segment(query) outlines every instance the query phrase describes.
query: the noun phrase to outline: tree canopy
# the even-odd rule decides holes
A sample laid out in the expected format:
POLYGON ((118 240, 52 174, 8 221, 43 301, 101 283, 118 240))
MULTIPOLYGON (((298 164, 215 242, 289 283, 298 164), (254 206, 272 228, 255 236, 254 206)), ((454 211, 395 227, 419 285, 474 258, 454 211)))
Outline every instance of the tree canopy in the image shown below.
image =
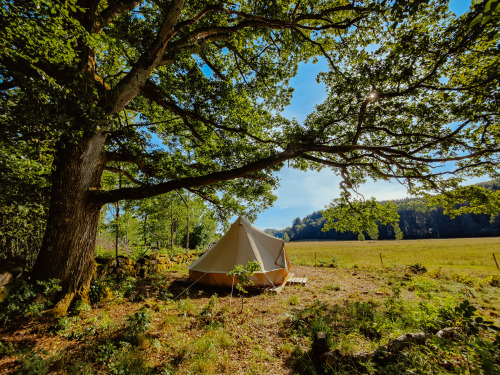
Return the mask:
POLYGON ((446 2, 422 2, 405 17, 404 8, 384 9, 385 2, 243 2, 239 4, 214 2, 70 1, 63 4, 39 1, 4 2, 1 69, 5 132, 11 142, 28 139, 74 142, 93 130, 106 131, 107 161, 121 160, 140 172, 134 187, 93 192, 101 202, 145 197, 184 187, 223 207, 235 207, 247 197, 246 206, 269 205, 274 201, 270 193, 276 182, 269 173, 278 169, 284 160, 295 158, 294 166, 301 168, 331 166, 343 176, 343 187, 354 187, 368 178, 401 178, 411 186, 436 187, 443 175, 456 171, 465 176, 496 172, 498 144, 496 129, 498 94, 498 20, 490 17, 483 22, 476 21, 489 2, 481 2, 459 19, 447 11, 446 2), (329 60, 331 70, 320 77, 328 85, 329 97, 301 126, 278 115, 293 94, 287 82, 296 73, 297 63, 319 55, 329 60), (456 167, 441 168, 446 161, 457 161, 456 167))

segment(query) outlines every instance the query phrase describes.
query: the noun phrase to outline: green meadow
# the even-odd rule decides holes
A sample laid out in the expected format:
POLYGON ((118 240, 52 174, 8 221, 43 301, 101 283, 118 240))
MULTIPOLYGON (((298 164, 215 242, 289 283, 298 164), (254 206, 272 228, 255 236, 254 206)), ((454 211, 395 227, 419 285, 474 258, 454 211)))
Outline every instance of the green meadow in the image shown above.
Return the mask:
POLYGON ((443 271, 468 272, 480 275, 489 274, 497 270, 493 255, 495 253, 497 261, 500 262, 500 237, 495 237, 485 238, 431 239, 416 240, 362 241, 307 241, 291 242, 286 245, 292 263, 310 265, 323 261, 330 261, 333 257, 339 266, 348 268, 355 267, 382 267, 380 256, 384 267, 397 266, 404 266, 418 263, 430 270, 441 268, 443 271))

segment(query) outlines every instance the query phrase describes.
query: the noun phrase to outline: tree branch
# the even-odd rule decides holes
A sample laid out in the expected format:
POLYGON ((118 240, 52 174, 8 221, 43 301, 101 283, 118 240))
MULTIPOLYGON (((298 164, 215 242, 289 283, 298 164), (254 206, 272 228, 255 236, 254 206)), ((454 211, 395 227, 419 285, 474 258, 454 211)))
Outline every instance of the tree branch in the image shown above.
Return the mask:
POLYGON ((144 161, 144 160, 131 156, 114 152, 108 152, 110 151, 106 152, 106 161, 109 162, 114 161, 129 162, 137 165, 138 168, 145 174, 149 176, 154 176, 154 172, 144 161))
POLYGON ((126 171, 125 170, 113 167, 104 167, 104 170, 111 171, 109 172, 117 173, 121 174, 125 176, 131 181, 137 184, 142 185, 146 185, 140 181, 136 179, 126 171))
POLYGON ((95 33, 99 33, 106 25, 110 23, 120 15, 123 13, 130 11, 138 7, 144 0, 115 0, 109 3, 112 3, 98 15, 97 18, 98 23, 94 27, 92 31, 95 33))
POLYGON ((155 86, 151 83, 147 83, 144 87, 141 88, 141 94, 145 97, 153 101, 162 107, 172 112, 181 117, 184 123, 190 131, 200 142, 205 143, 205 141, 188 120, 186 111, 177 105, 166 100, 167 94, 163 92, 159 93, 161 89, 155 86))
POLYGON ((184 5, 184 0, 172 0, 170 7, 166 12, 166 15, 161 24, 155 39, 149 48, 143 53, 127 75, 121 80, 115 88, 111 90, 105 104, 105 109, 108 115, 114 115, 120 112, 139 91, 146 82, 154 68, 158 66, 162 60, 167 44, 175 34, 175 26, 181 15, 184 5))
POLYGON ((158 184, 132 188, 125 188, 109 191, 95 191, 89 192, 93 199, 103 204, 110 203, 126 199, 141 199, 167 193, 171 191, 184 188, 184 189, 200 187, 238 178, 246 177, 257 171, 274 166, 301 154, 302 150, 292 147, 291 148, 270 156, 250 163, 241 167, 231 169, 223 171, 215 172, 200 176, 182 178, 158 184))
POLYGON ((197 132, 187 118, 188 117, 201 122, 210 127, 219 129, 230 132, 243 134, 259 142, 259 143, 280 145, 280 143, 274 140, 266 140, 251 134, 246 131, 240 129, 232 128, 219 124, 214 121, 207 118, 192 111, 182 108, 175 103, 166 100, 167 94, 162 91, 159 87, 155 86, 152 82, 149 81, 141 90, 141 94, 157 103, 164 108, 171 111, 181 117, 186 125, 197 139, 204 143, 205 141, 203 137, 197 132))

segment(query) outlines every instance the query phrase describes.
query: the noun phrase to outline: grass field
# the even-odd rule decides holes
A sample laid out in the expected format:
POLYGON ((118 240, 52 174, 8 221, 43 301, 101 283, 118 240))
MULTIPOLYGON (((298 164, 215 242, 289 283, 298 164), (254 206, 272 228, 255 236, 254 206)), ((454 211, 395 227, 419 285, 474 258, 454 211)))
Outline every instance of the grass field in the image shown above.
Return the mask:
POLYGON ((417 240, 385 241, 315 241, 289 242, 286 247, 292 263, 311 265, 321 260, 328 261, 334 256, 340 266, 349 268, 354 266, 375 267, 381 266, 380 253, 385 267, 392 266, 403 266, 418 263, 431 270, 441 267, 444 271, 451 270, 458 272, 468 272, 480 275, 489 274, 497 270, 492 253, 496 254, 497 261, 500 262, 500 237, 487 238, 432 239, 417 240))
POLYGON ((295 276, 308 279, 307 285, 286 285, 279 294, 253 288, 241 299, 230 289, 186 283, 188 263, 175 264, 161 272, 151 272, 145 277, 107 275, 92 285, 95 299, 92 307, 80 301, 70 310, 69 316, 58 319, 41 310, 42 294, 35 294, 26 302, 27 286, 17 288, 9 305, 0 306, 0 374, 137 375, 239 374, 258 375, 322 374, 335 375, 463 374, 480 375, 500 374, 500 345, 494 344, 497 332, 488 325, 500 326, 500 273, 496 268, 492 253, 500 260, 500 238, 468 239, 341 242, 295 242, 287 244, 295 276), (394 349, 388 344, 406 335, 416 333, 429 336, 426 341, 394 349), (318 331, 326 335, 326 347, 317 344, 318 331), (447 329, 453 333, 447 338, 436 337, 438 332, 447 329), (326 267, 333 256, 339 264, 334 267, 326 267), (359 359, 358 353, 372 353, 368 359, 359 359), (417 267, 404 267, 418 263, 425 266, 430 272, 417 267), (6 325, 2 324, 2 316, 10 318, 6 325), (324 357, 326 349, 335 357, 324 357), (381 268, 379 253, 385 263, 381 268))

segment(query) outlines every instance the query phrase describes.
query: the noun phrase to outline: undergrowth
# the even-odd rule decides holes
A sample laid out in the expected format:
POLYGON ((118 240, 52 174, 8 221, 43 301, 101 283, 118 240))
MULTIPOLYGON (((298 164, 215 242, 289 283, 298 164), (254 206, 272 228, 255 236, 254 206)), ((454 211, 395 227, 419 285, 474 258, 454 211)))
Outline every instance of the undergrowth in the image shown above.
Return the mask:
POLYGON ((38 281, 32 283, 22 278, 18 278, 13 283, 8 285, 10 293, 4 301, 0 303, 0 323, 6 324, 22 317, 38 318, 43 311, 49 308, 53 305, 51 300, 54 294, 61 290, 58 279, 51 279, 47 281, 38 281))
POLYGON ((363 302, 355 301, 346 301, 342 304, 330 305, 321 301, 317 301, 303 308, 293 309, 283 324, 283 335, 307 343, 306 348, 297 345, 288 360, 298 373, 357 374, 481 374, 500 374, 500 329, 491 322, 479 315, 477 309, 466 300, 461 302, 452 296, 439 297, 434 294, 437 285, 434 280, 417 277, 411 280, 410 287, 421 298, 411 302, 401 297, 401 285, 393 285, 392 294, 381 304, 374 301, 363 302), (428 338, 424 344, 413 343, 401 350, 390 350, 393 340, 405 333, 421 332, 428 338), (452 327, 454 334, 449 337, 439 337, 435 335, 439 330, 452 327), (325 356, 326 349, 333 353, 325 356), (329 361, 328 356, 335 359, 329 361))

